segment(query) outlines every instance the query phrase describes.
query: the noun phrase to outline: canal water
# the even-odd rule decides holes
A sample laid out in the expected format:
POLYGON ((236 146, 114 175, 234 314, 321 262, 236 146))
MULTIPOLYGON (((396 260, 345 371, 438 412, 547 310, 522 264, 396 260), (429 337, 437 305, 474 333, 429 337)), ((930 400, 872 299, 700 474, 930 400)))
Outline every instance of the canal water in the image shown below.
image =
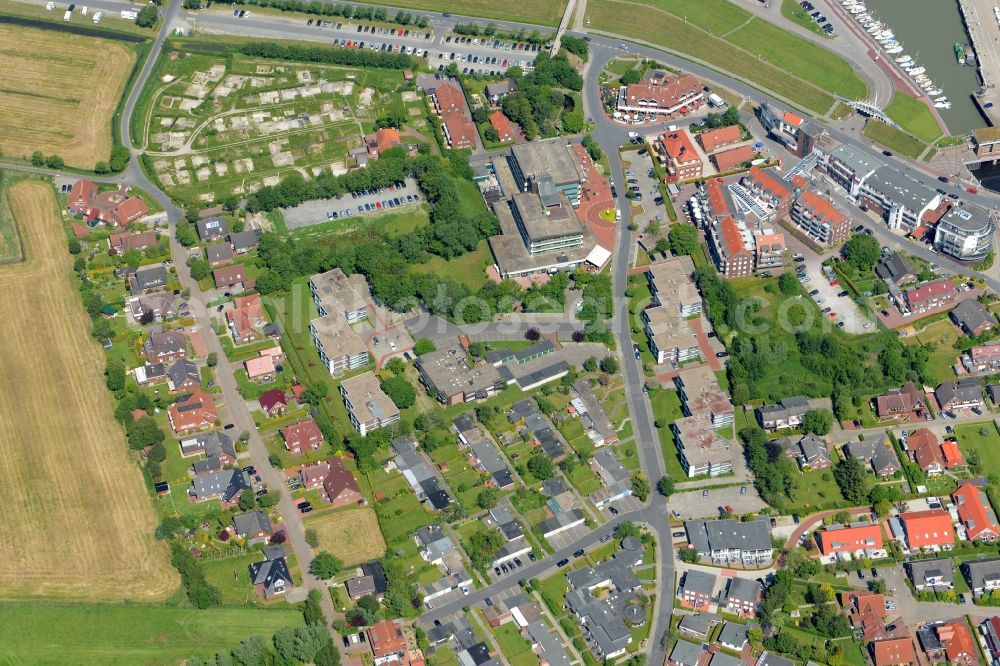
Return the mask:
POLYGON ((895 58, 907 53, 926 68, 926 73, 952 102, 952 109, 937 109, 952 135, 960 135, 987 124, 970 97, 980 86, 975 66, 959 65, 954 50, 955 43, 968 44, 969 40, 964 28, 957 0, 865 0, 865 4, 871 14, 893 31, 904 50, 896 55, 881 54, 885 58, 895 58))

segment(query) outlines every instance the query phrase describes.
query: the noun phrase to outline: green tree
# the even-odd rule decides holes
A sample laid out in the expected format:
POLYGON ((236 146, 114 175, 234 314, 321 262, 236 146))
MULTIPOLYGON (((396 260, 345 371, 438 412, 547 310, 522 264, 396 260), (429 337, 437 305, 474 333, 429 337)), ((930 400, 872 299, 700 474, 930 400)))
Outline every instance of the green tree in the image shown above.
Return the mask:
POLYGON ((641 536, 641 531, 632 521, 624 521, 615 527, 614 536, 616 539, 621 540, 629 536, 633 536, 637 538, 641 536))
POLYGON ((416 397, 416 393, 414 388, 406 378, 397 374, 385 380, 382 384, 382 388, 398 408, 402 410, 410 407, 415 403, 416 397))
POLYGON ((208 278, 211 275, 212 271, 211 267, 208 261, 204 259, 191 258, 187 260, 187 266, 189 267, 192 278, 198 281, 208 278))
POLYGON ((100 174, 105 174, 110 173, 110 168, 107 162, 103 161, 98 161, 95 165, 94 169, 95 173, 100 174))
POLYGON ((79 255, 82 249, 80 242, 75 238, 71 238, 68 243, 68 247, 69 251, 72 255, 79 255))
POLYGON ((52 169, 62 169, 65 165, 64 159, 57 155, 51 155, 46 158, 46 166, 52 169))
POLYGON ((619 370, 619 364, 616 358, 612 356, 605 356, 600 362, 600 367, 601 371, 610 374, 616 374, 619 370))
POLYGON ((415 354, 419 356, 435 351, 436 347, 433 341, 428 338, 420 338, 415 341, 413 349, 415 354))
POLYGON ((678 552, 678 557, 682 562, 694 564, 698 563, 700 559, 699 553, 693 548, 680 548, 678 552))
POLYGON ((632 493, 639 501, 644 502, 647 500, 650 492, 650 485, 647 479, 641 474, 635 474, 632 478, 632 493))
POLYGON ((691 255, 695 250, 699 242, 697 229, 693 225, 685 224, 676 224, 670 230, 668 234, 668 239, 672 253, 676 255, 691 255))
POLYGON ((46 159, 44 155, 41 151, 34 151, 32 155, 31 161, 32 165, 36 167, 40 167, 45 166, 46 159))
POLYGON ((206 362, 208 367, 216 367, 218 363, 218 354, 215 352, 211 352, 207 355, 206 362))
POLYGON ((668 476, 662 476, 657 483, 657 492, 664 497, 669 497, 674 491, 675 485, 673 480, 668 476))
POLYGON ((638 69, 630 69, 623 74, 620 78, 620 83, 623 85, 629 85, 637 83, 640 81, 642 76, 638 69))
POLYGON ((499 490, 495 488, 486 488, 479 493, 476 500, 477 506, 482 509, 486 510, 494 508, 497 504, 500 498, 501 494, 499 490))
POLYGON ((245 490, 240 495, 238 502, 238 508, 242 511, 251 511, 256 505, 253 491, 249 490, 245 490))
POLYGON ((868 499, 867 478, 865 470, 857 459, 852 456, 848 456, 834 468, 833 475, 845 499, 855 505, 864 504, 868 499))
POLYGON ((778 279, 778 287, 782 294, 790 296, 794 295, 799 292, 799 284, 794 274, 790 272, 785 272, 780 275, 778 279))
POLYGON ((406 369, 406 364, 400 357, 394 357, 388 361, 385 367, 388 370, 393 374, 399 376, 404 374, 406 369))
POLYGON ((527 463, 527 467, 530 473, 537 479, 543 481, 552 477, 555 473, 555 466, 550 458, 541 453, 536 453, 529 458, 527 463))
POLYGON ((870 273, 881 257, 881 249, 878 242, 871 234, 855 233, 843 246, 842 251, 848 262, 860 272, 870 273))
POLYGON ((833 421, 833 414, 827 409, 818 408, 812 409, 805 413, 803 418, 802 429, 807 432, 822 436, 828 434, 831 429, 833 421))
POLYGON ((140 450, 164 441, 165 435, 153 418, 148 416, 144 416, 138 420, 129 424, 126 429, 127 437, 130 447, 135 450, 140 450))
POLYGON ((126 381, 126 373, 124 365, 121 360, 114 358, 109 358, 106 363, 105 372, 105 383, 107 388, 114 393, 119 393, 125 389, 126 381))
POLYGON ((310 547, 314 548, 318 547, 319 543, 319 536, 317 530, 313 528, 309 528, 305 530, 304 537, 306 542, 310 547))
POLYGON ((584 361, 583 366, 584 370, 588 372, 595 372, 598 367, 598 362, 595 356, 590 356, 584 361))
POLYGON ((135 24, 140 27, 147 28, 152 28, 156 23, 158 19, 158 11, 154 5, 145 5, 139 12, 135 20, 135 24))
POLYGON ((342 561, 327 551, 322 551, 316 555, 310 563, 309 568, 310 573, 318 578, 325 580, 331 579, 340 572, 343 566, 342 561))

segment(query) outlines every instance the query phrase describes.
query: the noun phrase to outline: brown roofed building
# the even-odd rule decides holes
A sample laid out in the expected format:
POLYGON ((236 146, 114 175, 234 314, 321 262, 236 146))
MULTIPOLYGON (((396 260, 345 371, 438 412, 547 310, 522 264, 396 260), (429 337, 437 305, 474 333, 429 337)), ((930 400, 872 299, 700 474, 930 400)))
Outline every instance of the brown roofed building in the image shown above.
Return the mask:
POLYGON ((168 408, 168 419, 175 434, 185 433, 208 428, 213 426, 218 417, 211 395, 199 389, 187 398, 174 403, 168 408))
POLYGON ((726 172, 735 169, 741 165, 754 160, 756 154, 751 146, 742 146, 716 153, 711 158, 720 172, 726 172))
POLYGON ((660 138, 659 146, 661 155, 668 172, 668 180, 674 182, 692 179, 701 177, 703 173, 703 163, 686 130, 681 129, 663 134, 660 138))
POLYGON ((769 206, 774 209, 774 218, 779 219, 787 217, 794 195, 785 182, 780 179, 770 170, 763 169, 754 166, 740 179, 740 184, 753 194, 761 199, 769 206))
POLYGON ((218 268, 213 271, 213 274, 216 288, 222 288, 240 285, 246 280, 246 267, 241 264, 234 264, 234 265, 218 268))
POLYGON ((68 200, 68 205, 71 213, 82 213, 83 208, 93 200, 97 196, 98 190, 97 185, 92 181, 85 179, 81 179, 72 184, 68 200))
POLYGON ((927 411, 927 404, 926 397, 912 382, 908 382, 899 389, 890 390, 886 394, 876 397, 876 412, 880 419, 892 418, 900 421, 921 420, 927 411))
POLYGON ((713 224, 708 235, 709 244, 716 267, 720 274, 727 278, 744 277, 751 275, 754 265, 754 256, 752 251, 747 247, 740 229, 734 218, 728 215, 720 221, 713 224))
POLYGON ((389 661, 402 661, 403 656, 407 649, 407 644, 400 622, 391 620, 384 620, 368 628, 369 647, 372 651, 376 666, 389 661))
POLYGON ((875 666, 907 666, 918 663, 912 641, 909 637, 874 641, 869 645, 873 660, 875 666))
POLYGON ((376 158, 381 154, 391 148, 403 145, 398 130, 394 128, 389 127, 379 129, 374 133, 365 138, 370 157, 376 158))
POLYGON ((464 148, 475 147, 476 127, 467 114, 464 97, 462 92, 458 85, 446 80, 431 93, 431 100, 437 114, 441 117, 446 141, 451 148, 464 148))
POLYGON ((489 121, 492 127, 496 130, 500 142, 511 142, 515 140, 518 135, 517 129, 502 111, 498 110, 490 114, 489 121))
POLYGON ((705 102, 704 88, 699 80, 688 73, 678 76, 670 76, 652 77, 642 82, 620 87, 616 110, 621 113, 662 114, 688 113, 702 106, 705 102))
POLYGON ((137 197, 132 196, 125 199, 112 208, 112 218, 116 226, 123 226, 141 218, 148 213, 148 208, 143 200, 137 197))
POLYGON ((850 229, 850 221, 848 217, 831 203, 811 190, 804 190, 792 206, 790 213, 790 220, 811 239, 825 245, 836 245, 846 240, 850 229))
POLYGON ((131 232, 112 234, 108 237, 109 248, 112 253, 120 255, 132 250, 143 251, 157 243, 158 238, 155 232, 151 231, 132 233, 131 232))
POLYGON ((711 153, 717 150, 740 142, 741 138, 741 129, 737 124, 713 130, 703 131, 698 135, 698 139, 706 153, 711 153))
POLYGON ((284 427, 281 432, 287 450, 294 455, 300 455, 309 450, 317 450, 323 445, 323 435, 313 418, 284 427))
POLYGON ((345 467, 342 459, 338 457, 328 459, 329 469, 323 481, 324 494, 335 509, 346 505, 362 503, 364 499, 355 479, 349 470, 345 467))

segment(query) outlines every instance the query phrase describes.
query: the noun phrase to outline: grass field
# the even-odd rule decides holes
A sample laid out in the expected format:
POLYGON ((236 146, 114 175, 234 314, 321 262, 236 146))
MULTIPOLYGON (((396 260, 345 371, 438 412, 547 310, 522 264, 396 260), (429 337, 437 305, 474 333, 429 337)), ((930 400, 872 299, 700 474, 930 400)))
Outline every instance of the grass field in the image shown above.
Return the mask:
POLYGON ((298 238, 340 236, 364 237, 365 233, 382 232, 392 238, 412 232, 429 224, 428 209, 424 203, 417 206, 411 206, 398 212, 384 214, 373 217, 368 216, 330 221, 291 230, 290 235, 298 238))
POLYGON ((476 250, 454 259, 449 260, 436 256, 427 262, 413 267, 415 271, 423 273, 433 273, 442 278, 450 279, 464 284, 475 294, 486 282, 485 270, 493 261, 487 242, 484 240, 477 246, 476 250))
POLYGON ((941 130, 933 114, 927 105, 910 96, 896 92, 889 106, 885 109, 885 113, 908 132, 923 141, 929 143, 933 142, 942 136, 941 130))
POLYGON ((385 545, 374 510, 363 507, 351 507, 321 513, 304 521, 306 528, 316 530, 319 537, 318 551, 328 551, 348 564, 355 564, 381 557, 385 551, 385 545))
POLYGON ((12 538, 0 540, 0 558, 12 564, 0 578, 0 595, 7 597, 44 596, 72 597, 79 600, 163 599, 178 587, 178 577, 168 561, 166 548, 152 538, 156 519, 137 465, 130 459, 121 427, 112 419, 113 401, 103 385, 104 360, 98 346, 88 336, 90 325, 71 282, 71 263, 51 186, 40 180, 23 180, 10 188, 10 202, 25 244, 26 261, 0 270, 0 323, 0 338, 4 339, 5 353, 0 354, 0 454, 5 480, 0 486, 0 506, 4 507, 4 526, 12 538))
POLYGON ((959 352, 953 346, 959 336, 957 329, 949 320, 945 319, 930 324, 916 335, 903 339, 904 344, 931 344, 935 347, 927 363, 927 371, 934 384, 953 378, 955 373, 952 368, 956 363, 959 352))
POLYGON ((269 641, 272 634, 282 627, 302 625, 302 614, 294 610, 226 609, 202 610, 143 605, 82 605, 0 604, 0 664, 66 664, 104 666, 115 664, 175 665, 190 657, 208 658, 220 650, 227 650, 243 639, 258 635, 269 641))
POLYGON ((1000 474, 1000 460, 995 453, 1000 445, 1000 435, 992 421, 985 421, 980 423, 959 425, 954 427, 955 436, 963 453, 967 456, 970 450, 978 450, 983 469, 983 474, 991 477, 1000 474))
POLYGON ((878 120, 872 119, 865 124, 864 135, 891 150, 916 159, 922 153, 926 146, 917 139, 878 120))
POLYGON ((69 165, 92 169, 96 162, 109 158, 112 144, 111 119, 136 58, 135 53, 122 42, 20 26, 0 25, 0 58, 4 63, 3 94, 0 98, 0 147, 6 157, 30 157, 34 150, 61 156, 69 165))
POLYGON ((867 93, 866 86, 845 61, 824 49, 753 16, 748 12, 725 0, 698 2, 694 0, 604 0, 587 5, 587 13, 592 29, 629 36, 666 47, 704 61, 717 68, 753 82, 813 111, 825 114, 834 104, 833 91, 851 97, 864 97, 867 93), (642 21, 635 21, 636 12, 643 7, 642 21))
POLYGON ((391 0, 375 0, 371 4, 381 4, 439 13, 448 12, 456 15, 491 19, 510 20, 554 27, 558 25, 567 4, 566 0, 534 0, 517 6, 515 15, 509 7, 491 0, 391 0))
POLYGON ((10 206, 7 193, 7 189, 11 183, 11 174, 0 171, 0 264, 20 261, 23 257, 20 239, 10 206))

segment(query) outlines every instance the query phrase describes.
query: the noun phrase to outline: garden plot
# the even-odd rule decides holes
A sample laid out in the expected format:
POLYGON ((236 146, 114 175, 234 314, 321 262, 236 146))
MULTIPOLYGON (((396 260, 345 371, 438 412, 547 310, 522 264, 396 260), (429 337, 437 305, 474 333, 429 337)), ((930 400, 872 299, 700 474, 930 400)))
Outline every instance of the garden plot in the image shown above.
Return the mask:
POLYGON ((276 183, 294 170, 310 180, 324 173, 341 174, 358 164, 349 151, 364 146, 364 133, 374 131, 376 117, 394 109, 406 110, 423 104, 415 92, 406 91, 407 101, 403 100, 401 72, 385 70, 360 70, 301 63, 264 63, 237 55, 225 64, 215 56, 188 54, 166 61, 164 75, 149 85, 156 87, 142 124, 146 131, 145 145, 158 179, 175 198, 215 202, 231 195, 242 196, 276 183))

